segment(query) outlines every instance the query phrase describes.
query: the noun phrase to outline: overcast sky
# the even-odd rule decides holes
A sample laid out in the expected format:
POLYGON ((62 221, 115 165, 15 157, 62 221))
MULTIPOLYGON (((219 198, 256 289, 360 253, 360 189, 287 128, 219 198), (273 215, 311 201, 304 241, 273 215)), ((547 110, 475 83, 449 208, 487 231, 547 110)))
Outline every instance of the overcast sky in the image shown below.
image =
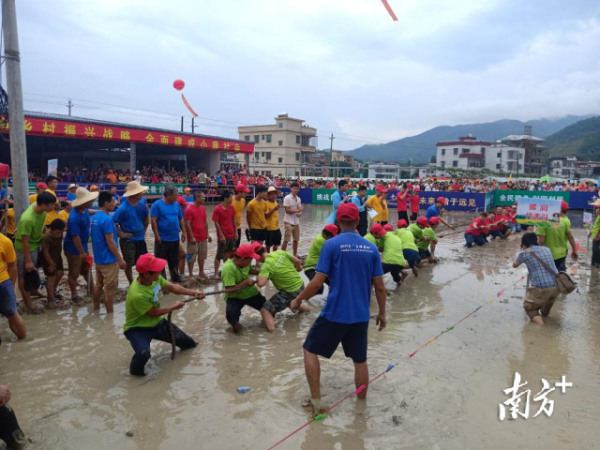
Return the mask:
MULTIPOLYGON (((600 113, 600 2, 596 0, 388 0, 400 20, 394 23, 379 0, 169 0, 29 0, 17 2, 24 88, 27 109, 66 113, 66 107, 53 104, 66 102, 67 97, 189 116, 172 84, 178 77, 187 83, 183 92, 200 117, 235 122, 221 127, 202 125, 196 132, 237 138, 236 124, 269 124, 280 111, 302 119, 319 130, 319 147, 328 147, 327 135, 332 131, 387 141, 416 134, 438 125, 484 122, 505 118, 525 120, 546 117, 600 113)), ((115 111, 75 108, 74 115, 177 129, 178 122, 128 115, 115 111)), ((373 140, 337 137, 335 148, 351 149, 373 140)))

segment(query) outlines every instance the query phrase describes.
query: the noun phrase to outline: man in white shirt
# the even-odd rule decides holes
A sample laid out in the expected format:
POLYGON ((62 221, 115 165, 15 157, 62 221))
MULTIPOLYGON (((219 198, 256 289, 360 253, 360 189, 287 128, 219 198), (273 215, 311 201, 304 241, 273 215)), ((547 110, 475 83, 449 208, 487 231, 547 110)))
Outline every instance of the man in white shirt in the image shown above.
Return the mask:
POLYGON ((284 221, 284 225, 285 229, 284 238, 281 249, 285 252, 289 241, 293 239, 293 256, 298 258, 298 245, 300 234, 300 219, 303 209, 300 197, 298 197, 299 185, 297 182, 292 182, 290 186, 291 192, 284 198, 283 205, 285 210, 284 221))
POLYGON ((137 170, 133 180, 139 182, 137 183, 142 183, 142 181, 143 177, 141 175, 139 170, 137 170))

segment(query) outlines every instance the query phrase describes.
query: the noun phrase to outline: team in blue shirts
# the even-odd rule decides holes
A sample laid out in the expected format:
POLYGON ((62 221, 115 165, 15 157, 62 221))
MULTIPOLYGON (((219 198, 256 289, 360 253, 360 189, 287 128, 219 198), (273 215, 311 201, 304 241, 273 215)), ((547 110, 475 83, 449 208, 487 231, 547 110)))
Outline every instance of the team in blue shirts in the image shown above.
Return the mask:
POLYGON ((435 204, 431 205, 426 211, 425 216, 428 220, 434 217, 438 217, 439 221, 449 228, 454 230, 454 227, 448 223, 443 219, 442 220, 441 214, 446 203, 445 197, 437 197, 435 204))
POLYGON ((340 180, 338 184, 338 190, 331 195, 333 210, 330 216, 326 219, 326 223, 335 223, 336 219, 336 213, 340 205, 347 202, 349 199, 346 192, 348 188, 348 182, 345 180, 340 180))

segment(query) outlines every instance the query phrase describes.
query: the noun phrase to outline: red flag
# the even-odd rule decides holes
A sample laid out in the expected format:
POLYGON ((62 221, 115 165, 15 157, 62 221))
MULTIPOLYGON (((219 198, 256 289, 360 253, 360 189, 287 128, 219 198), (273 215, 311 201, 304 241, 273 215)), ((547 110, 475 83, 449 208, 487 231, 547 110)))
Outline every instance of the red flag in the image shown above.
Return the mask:
POLYGON ((199 116, 198 115, 192 108, 186 99, 183 93, 181 94, 182 98, 182 99, 185 105, 191 113, 195 118, 199 116))
POLYGON ((394 12, 393 11, 387 0, 381 0, 383 4, 387 11, 390 15, 394 21, 398 21, 398 19, 394 12))

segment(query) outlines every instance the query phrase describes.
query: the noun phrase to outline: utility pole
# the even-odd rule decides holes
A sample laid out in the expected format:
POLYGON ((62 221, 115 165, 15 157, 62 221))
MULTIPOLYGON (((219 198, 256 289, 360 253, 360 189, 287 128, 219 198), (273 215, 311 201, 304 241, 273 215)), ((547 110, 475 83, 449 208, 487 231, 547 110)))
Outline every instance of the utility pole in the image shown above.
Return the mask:
POLYGON ((72 107, 76 105, 73 105, 71 99, 68 99, 68 105, 67 103, 68 112, 68 116, 71 116, 71 113, 72 107))
POLYGON ((330 139, 330 169, 333 177, 335 177, 335 175, 332 166, 332 159, 333 145, 333 141, 335 138, 332 132, 330 139))
POLYGON ((184 116, 181 116, 181 132, 185 131, 184 130, 184 116))
POLYGON ((3 7, 2 16, 4 32, 6 73, 9 108, 9 123, 11 160, 15 214, 15 221, 18 222, 22 214, 29 205, 28 196, 29 192, 28 185, 28 178, 27 155, 24 117, 22 84, 15 0, 4 0, 2 3, 3 7))
POLYGON ((191 124, 191 133, 193 134, 196 132, 194 131, 197 126, 198 128, 198 125, 195 125, 194 122, 194 117, 192 117, 191 124))

